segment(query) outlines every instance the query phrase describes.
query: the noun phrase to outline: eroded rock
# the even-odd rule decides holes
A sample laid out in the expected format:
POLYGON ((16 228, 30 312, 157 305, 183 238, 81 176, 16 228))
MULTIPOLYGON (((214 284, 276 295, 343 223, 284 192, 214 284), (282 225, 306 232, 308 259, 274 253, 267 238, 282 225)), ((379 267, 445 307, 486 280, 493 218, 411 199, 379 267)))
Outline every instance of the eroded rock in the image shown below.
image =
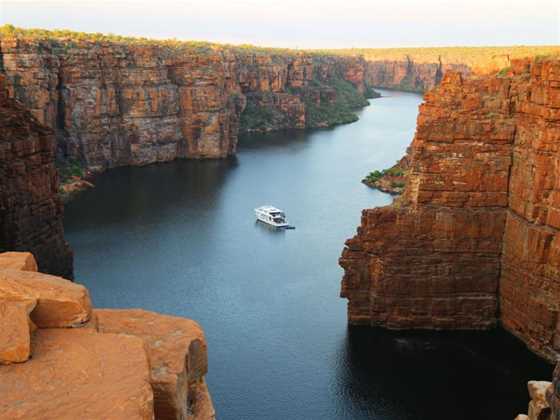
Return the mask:
POLYGON ((132 335, 144 340, 151 368, 151 383, 154 391, 155 413, 157 419, 214 419, 213 406, 204 379, 207 369, 207 354, 206 343, 202 329, 196 322, 182 318, 163 315, 152 312, 136 309, 124 310, 98 309, 93 312, 97 318, 97 330, 103 333, 116 333, 132 335))
POLYGON ((0 269, 12 269, 24 271, 38 271, 37 263, 34 257, 31 253, 27 252, 5 252, 0 254, 0 269))
POLYGON ((120 334, 100 334, 90 329, 39 329, 33 336, 33 358, 27 362, 0 367, 0 418, 7 419, 123 419, 153 419, 153 396, 150 384, 150 370, 143 340, 132 336, 120 334))
POLYGON ((7 364, 24 362, 29 359, 31 352, 31 334, 34 330, 35 326, 28 316, 37 304, 36 300, 21 300, 17 301, 0 299, 0 364, 7 364))
POLYGON ((91 303, 88 290, 83 286, 62 278, 41 273, 8 269, 0 269, 0 300, 36 300, 37 304, 31 314, 31 319, 39 328, 68 327, 77 326, 89 321, 91 310, 91 303))

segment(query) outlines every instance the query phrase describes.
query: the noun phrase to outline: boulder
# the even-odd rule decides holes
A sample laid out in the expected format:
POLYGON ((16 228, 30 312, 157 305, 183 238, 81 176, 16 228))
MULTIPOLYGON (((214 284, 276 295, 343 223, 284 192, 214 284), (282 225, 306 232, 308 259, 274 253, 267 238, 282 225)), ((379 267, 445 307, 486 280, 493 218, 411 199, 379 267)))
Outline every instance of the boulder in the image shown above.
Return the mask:
POLYGON ((150 371, 143 340, 132 336, 112 334, 100 334, 90 329, 39 329, 33 336, 33 358, 26 362, 1 367, 0 379, 0 419, 79 419, 83 420, 112 419, 153 419, 153 394, 149 383, 150 371))
POLYGON ((5 269, 14 269, 24 271, 31 271, 35 272, 39 270, 38 269, 36 261, 34 257, 31 253, 27 252, 5 252, 0 254, 0 268, 5 269))
POLYGON ((551 383, 547 381, 528 381, 528 389, 531 400, 529 403, 528 412, 528 416, 530 420, 540 420, 541 412, 549 407, 546 398, 547 389, 551 387, 551 383))
POLYGON ((122 333, 139 337, 144 341, 151 368, 151 382, 154 393, 155 413, 157 419, 214 419, 214 409, 204 379, 207 369, 207 347, 203 332, 199 325, 194 321, 177 317, 163 315, 138 309, 122 310, 103 309, 93 311, 96 317, 98 331, 104 333, 122 333))
POLYGON ((91 311, 91 303, 88 291, 85 287, 62 278, 41 273, 11 269, 0 269, 0 299, 19 300, 37 300, 37 305, 31 313, 31 319, 39 328, 72 327, 85 323, 89 320, 91 311))
POLYGON ((0 300, 0 364, 6 364, 24 362, 29 359, 31 352, 31 339, 30 334, 36 328, 29 318, 29 313, 36 307, 37 300, 18 301, 0 300))

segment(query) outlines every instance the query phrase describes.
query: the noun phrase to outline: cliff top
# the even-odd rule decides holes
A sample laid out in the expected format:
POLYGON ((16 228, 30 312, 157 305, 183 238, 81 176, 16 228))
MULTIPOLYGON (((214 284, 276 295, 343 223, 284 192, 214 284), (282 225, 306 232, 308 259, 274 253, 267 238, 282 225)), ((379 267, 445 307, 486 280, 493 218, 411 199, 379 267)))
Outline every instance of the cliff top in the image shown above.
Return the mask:
POLYGON ((0 26, 0 38, 15 38, 30 39, 41 41, 85 42, 103 44, 114 44, 147 46, 167 48, 180 51, 194 51, 198 53, 217 51, 229 51, 240 54, 293 55, 308 54, 318 56, 359 56, 371 61, 401 61, 410 60, 417 63, 428 63, 461 64, 469 66, 476 72, 483 72, 496 71, 508 65, 512 59, 555 55, 560 55, 560 45, 526 46, 434 47, 323 49, 300 50, 296 49, 263 47, 247 44, 238 45, 214 43, 206 41, 169 39, 155 39, 98 33, 87 33, 63 29, 49 30, 37 28, 21 28, 8 24, 0 26))

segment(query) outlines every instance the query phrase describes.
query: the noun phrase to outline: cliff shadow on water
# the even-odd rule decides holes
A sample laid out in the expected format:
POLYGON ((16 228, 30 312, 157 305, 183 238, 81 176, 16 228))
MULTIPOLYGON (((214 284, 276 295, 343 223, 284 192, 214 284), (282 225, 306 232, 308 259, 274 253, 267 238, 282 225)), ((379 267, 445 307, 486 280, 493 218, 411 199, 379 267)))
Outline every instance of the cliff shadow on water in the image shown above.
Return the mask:
POLYGON ((173 162, 154 164, 144 167, 124 167, 112 169, 93 178, 96 188, 81 192, 78 200, 73 200, 66 204, 66 214, 71 215, 65 219, 65 226, 69 230, 93 227, 99 224, 109 225, 114 224, 134 225, 145 221, 147 225, 164 222, 166 217, 185 207, 185 215, 190 211, 210 211, 219 205, 221 189, 229 176, 239 165, 237 157, 232 156, 226 159, 198 160, 180 160, 173 162), (109 201, 119 196, 118 204, 114 206, 101 206, 97 205, 104 194, 109 201), (100 198, 98 191, 103 191, 100 198), (77 214, 84 217, 76 218, 77 214))
POLYGON ((337 393, 344 395, 352 402, 350 412, 353 418, 404 420, 412 419, 419 420, 513 419, 518 413, 526 410, 527 400, 527 377, 543 380, 550 378, 552 366, 528 352, 524 344, 500 328, 495 330, 483 332, 479 331, 394 331, 358 326, 349 326, 344 340, 340 343, 337 388, 337 393), (474 399, 464 399, 465 395, 477 395, 474 399))

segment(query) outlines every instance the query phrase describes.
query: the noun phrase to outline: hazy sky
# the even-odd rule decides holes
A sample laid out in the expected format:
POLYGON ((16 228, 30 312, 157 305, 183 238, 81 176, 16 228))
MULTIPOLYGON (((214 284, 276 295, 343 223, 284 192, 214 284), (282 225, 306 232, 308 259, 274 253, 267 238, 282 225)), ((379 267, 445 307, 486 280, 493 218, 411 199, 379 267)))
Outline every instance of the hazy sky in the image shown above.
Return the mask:
POLYGON ((324 47, 369 47, 463 45, 552 44, 560 44, 560 0, 272 0, 0 0, 0 22, 26 27, 65 28, 90 32, 109 32, 126 35, 137 35, 150 37, 206 40, 210 41, 307 48, 324 47))

